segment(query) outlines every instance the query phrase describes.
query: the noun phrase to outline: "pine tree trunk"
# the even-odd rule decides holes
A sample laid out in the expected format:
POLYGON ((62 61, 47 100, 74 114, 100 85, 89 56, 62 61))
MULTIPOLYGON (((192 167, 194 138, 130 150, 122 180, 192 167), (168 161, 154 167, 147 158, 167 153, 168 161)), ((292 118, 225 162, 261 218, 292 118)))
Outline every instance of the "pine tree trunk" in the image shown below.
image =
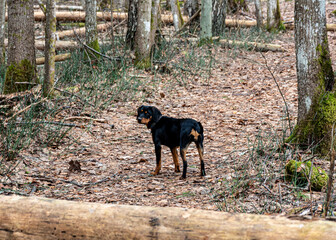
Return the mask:
POLYGON ((295 1, 295 33, 296 59, 298 86, 298 121, 297 125, 288 141, 296 142, 307 146, 316 145, 318 151, 323 155, 328 153, 330 149, 331 133, 332 126, 336 121, 336 94, 334 90, 334 75, 331 62, 326 27, 326 23, 325 0, 308 1, 302 0, 295 1))
POLYGON ((53 96, 54 87, 55 71, 55 65, 56 33, 56 4, 55 0, 47 0, 46 7, 46 25, 45 34, 46 32, 45 41, 45 73, 43 85, 43 96, 45 97, 49 96, 53 96))
POLYGON ((200 37, 201 41, 206 40, 206 41, 212 38, 212 0, 202 0, 201 12, 201 16, 200 25, 201 26, 200 37))
POLYGON ((6 4, 6 0, 0 0, 0 65, 4 65, 5 63, 5 42, 4 44, 5 36, 5 22, 6 4))
POLYGON ((281 19, 280 8, 279 4, 279 0, 268 0, 267 3, 267 30, 270 31, 275 30, 273 29, 278 29, 280 28, 282 24, 281 19))
POLYGON ((138 15, 137 20, 137 27, 135 35, 135 65, 139 68, 145 68, 145 69, 149 68, 151 64, 151 60, 150 55, 152 43, 151 42, 151 12, 152 0, 139 0, 138 9, 137 8, 138 15))
POLYGON ((213 16, 212 23, 212 35, 215 36, 220 36, 224 34, 225 26, 225 22, 227 7, 227 0, 212 0, 213 7, 213 11, 212 18, 213 16))
POLYGON ((257 28, 259 29, 262 28, 263 24, 262 6, 261 1, 262 0, 255 0, 255 12, 257 24, 257 28))
POLYGON ((137 26, 138 10, 139 0, 129 0, 128 17, 127 28, 126 39, 126 43, 128 47, 132 50, 134 50, 135 37, 136 29, 137 31, 137 26))
POLYGON ((183 21, 179 5, 178 0, 170 0, 171 9, 173 17, 173 22, 175 30, 176 31, 178 31, 181 27, 183 23, 183 21))
POLYGON ((86 30, 85 34, 86 40, 86 44, 90 47, 97 51, 101 51, 100 50, 98 42, 97 21, 96 18, 97 14, 96 13, 97 5, 97 1, 95 0, 86 0, 85 3, 85 26, 86 30))
POLYGON ((33 0, 8 0, 8 59, 5 83, 4 86, 4 93, 6 94, 14 92, 23 91, 31 87, 31 84, 15 84, 21 82, 37 82, 36 73, 36 63, 34 37, 34 15, 33 0))

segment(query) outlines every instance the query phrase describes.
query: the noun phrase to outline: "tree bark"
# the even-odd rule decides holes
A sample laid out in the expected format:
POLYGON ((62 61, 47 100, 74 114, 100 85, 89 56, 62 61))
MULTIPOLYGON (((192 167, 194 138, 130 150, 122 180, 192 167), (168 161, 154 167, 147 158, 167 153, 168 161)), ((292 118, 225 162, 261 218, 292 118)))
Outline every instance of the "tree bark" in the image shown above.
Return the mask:
POLYGON ((246 214, 234 214, 212 211, 180 208, 135 206, 79 202, 31 197, 7 196, 0 196, 0 239, 116 239, 246 239, 294 239, 298 240, 317 239, 329 239, 336 235, 336 223, 325 221, 305 221, 291 220, 284 217, 246 214))
POLYGON ((4 65, 5 63, 5 42, 4 44, 5 36, 5 22, 6 4, 6 0, 0 0, 0 65, 4 65))
POLYGON ((212 23, 212 35, 215 36, 220 36, 224 34, 225 27, 225 23, 227 7, 227 0, 212 0, 213 8, 212 6, 213 11, 212 18, 213 16, 212 23))
POLYGON ((129 0, 128 17, 127 28, 126 39, 126 43, 128 47, 132 50, 134 50, 135 36, 137 28, 138 9, 139 1, 140 0, 129 0))
POLYGON ((99 52, 100 50, 99 44, 98 41, 97 22, 97 10, 96 12, 97 6, 97 1, 95 0, 86 0, 85 3, 85 24, 86 32, 85 30, 86 43, 88 46, 99 52))
POLYGON ((267 0, 267 30, 270 31, 275 30, 273 29, 278 29, 280 28, 282 24, 281 19, 280 8, 279 4, 279 0, 267 0))
POLYGON ((173 17, 173 22, 175 30, 175 31, 179 31, 179 30, 183 24, 183 21, 179 4, 178 0, 170 0, 171 9, 173 17))
POLYGON ((308 146, 318 144, 316 150, 323 155, 328 154, 332 146, 330 146, 331 138, 331 130, 333 125, 336 121, 336 100, 334 88, 334 75, 331 62, 326 27, 326 23, 325 0, 310 1, 304 0, 297 0, 295 3, 295 33, 296 61, 298 85, 298 121, 297 125, 288 141, 293 141, 308 146))
POLYGON ((139 68, 144 68, 146 69, 150 67, 151 63, 151 59, 150 54, 152 45, 151 38, 151 10, 152 0, 139 0, 137 12, 138 13, 137 20, 137 27, 135 35, 135 57, 136 57, 135 61, 135 65, 139 68))
POLYGON ((212 0, 202 0, 201 12, 200 27, 201 25, 200 37, 201 41, 211 39, 212 35, 212 0))
MULTIPOLYGON (((185 0, 184 5, 184 14, 188 16, 189 18, 189 19, 200 9, 199 2, 198 0, 185 0)), ((194 31, 194 29, 198 26, 200 21, 200 17, 198 15, 197 17, 193 19, 191 23, 189 24, 190 26, 189 28, 190 32, 194 31)))
POLYGON ((46 13, 45 44, 45 72, 43 84, 43 97, 52 97, 54 92, 55 67, 56 43, 56 4, 55 0, 47 0, 46 7, 46 13))
POLYGON ((4 86, 4 93, 6 94, 14 92, 23 91, 31 87, 31 85, 15 84, 15 82, 37 82, 36 73, 35 53, 34 34, 34 19, 33 0, 8 0, 8 59, 5 83, 4 86))
POLYGON ((255 0, 255 13, 256 17, 257 27, 259 29, 263 27, 263 20, 262 7, 261 0, 255 0))

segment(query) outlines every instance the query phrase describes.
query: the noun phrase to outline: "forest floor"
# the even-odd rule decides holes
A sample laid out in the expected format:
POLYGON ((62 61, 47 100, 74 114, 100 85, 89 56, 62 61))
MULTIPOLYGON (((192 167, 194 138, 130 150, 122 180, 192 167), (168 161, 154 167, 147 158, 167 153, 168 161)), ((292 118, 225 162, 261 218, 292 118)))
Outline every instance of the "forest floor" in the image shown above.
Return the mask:
MULTIPOLYGON (((291 122, 295 123, 297 112, 297 88, 294 37, 292 30, 278 34, 273 43, 281 45, 285 52, 261 52, 239 49, 234 51, 219 46, 211 48, 213 60, 211 72, 209 77, 195 76, 184 84, 178 84, 167 75, 152 75, 148 72, 142 72, 143 79, 153 91, 145 100, 134 100, 115 103, 107 110, 100 113, 99 118, 106 119, 105 123, 94 123, 90 129, 73 128, 70 133, 77 140, 70 145, 23 151, 20 155, 24 161, 19 165, 20 172, 10 181, 17 182, 10 187, 16 191, 30 195, 69 200, 138 205, 179 207, 256 213, 279 212, 290 215, 293 208, 315 202, 319 209, 326 194, 304 190, 297 191, 300 196, 289 197, 285 192, 292 192, 290 184, 285 182, 283 177, 284 171, 279 171, 278 181, 274 182, 272 186, 265 186, 263 182, 253 181, 248 183, 248 189, 241 190, 233 188, 231 181, 237 181, 237 172, 249 159, 250 150, 258 135, 267 136, 274 134, 281 135, 287 122, 285 107, 278 85, 287 103, 291 122), (150 130, 136 122, 136 110, 141 104, 157 106, 164 115, 180 118, 194 118, 203 124, 205 131, 204 149, 206 176, 200 177, 199 158, 195 147, 190 145, 187 156, 189 166, 186 180, 180 180, 180 173, 175 173, 171 154, 168 148, 163 147, 161 173, 157 176, 149 175, 155 167, 155 155, 150 130), (82 172, 69 172, 68 167, 71 160, 80 162, 82 172), (275 209, 267 210, 264 204, 273 200, 275 209)), ((282 8, 284 21, 293 21, 293 2, 283 2, 282 8)), ((333 63, 336 63, 336 34, 329 31, 329 41, 333 63)), ((336 18, 330 14, 336 5, 328 3, 328 22, 335 22, 336 18)), ((324 169, 328 169, 327 161, 316 158, 315 163, 324 169)), ((8 188, 9 184, 0 184, 0 187, 8 188)))

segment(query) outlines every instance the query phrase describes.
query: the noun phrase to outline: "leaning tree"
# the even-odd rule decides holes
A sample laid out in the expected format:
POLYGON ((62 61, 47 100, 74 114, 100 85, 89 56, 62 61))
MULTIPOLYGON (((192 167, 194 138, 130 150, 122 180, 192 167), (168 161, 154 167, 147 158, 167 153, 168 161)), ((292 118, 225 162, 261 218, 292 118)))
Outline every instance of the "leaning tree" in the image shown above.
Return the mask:
POLYGON ((336 120, 336 99, 335 82, 330 55, 326 27, 326 21, 325 0, 318 0, 314 1, 306 0, 295 0, 295 36, 296 58, 298 89, 298 122, 293 132, 288 141, 294 142, 309 147, 315 146, 316 151, 324 155, 328 154, 330 148, 336 146, 331 146, 332 134, 336 120))

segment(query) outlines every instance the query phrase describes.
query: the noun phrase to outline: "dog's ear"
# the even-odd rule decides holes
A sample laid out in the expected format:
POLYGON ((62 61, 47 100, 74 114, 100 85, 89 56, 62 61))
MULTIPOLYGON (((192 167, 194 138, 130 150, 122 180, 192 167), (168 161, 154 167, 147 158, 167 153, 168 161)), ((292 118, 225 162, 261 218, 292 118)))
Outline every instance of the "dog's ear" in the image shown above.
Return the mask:
POLYGON ((158 122, 160 118, 162 115, 160 111, 156 107, 152 107, 152 119, 154 122, 158 122))

